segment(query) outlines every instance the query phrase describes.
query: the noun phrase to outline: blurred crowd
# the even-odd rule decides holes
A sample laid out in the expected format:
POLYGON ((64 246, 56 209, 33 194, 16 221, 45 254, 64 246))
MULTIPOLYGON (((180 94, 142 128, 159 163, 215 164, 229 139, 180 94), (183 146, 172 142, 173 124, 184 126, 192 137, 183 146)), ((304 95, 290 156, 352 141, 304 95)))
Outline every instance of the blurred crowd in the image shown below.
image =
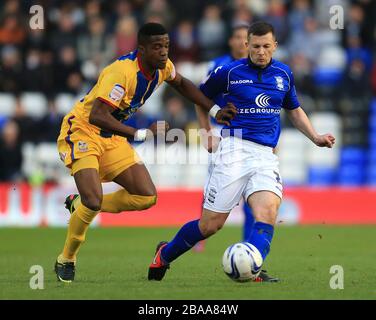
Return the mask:
MULTIPOLYGON (((18 175, 22 156, 20 145, 27 140, 36 143, 45 141, 54 142, 58 134, 62 115, 57 112, 54 98, 61 93, 67 93, 77 96, 83 95, 95 82, 101 69, 118 57, 136 48, 138 27, 146 22, 161 22, 169 31, 171 40, 170 57, 177 66, 186 63, 197 64, 209 61, 228 52, 227 40, 233 25, 242 22, 251 23, 258 20, 264 20, 274 25, 279 46, 275 57, 289 64, 294 72, 297 90, 303 107, 309 113, 315 111, 328 111, 337 113, 343 120, 343 145, 368 146, 368 119, 371 99, 376 93, 376 1, 368 0, 210 0, 116 0, 112 1, 96 0, 41 0, 36 3, 44 8, 44 30, 29 28, 30 8, 36 2, 24 0, 3 0, 0 5, 0 93, 12 93, 16 98, 15 112, 11 117, 0 116, 1 141, 0 146, 0 180, 6 180, 18 175), (48 111, 43 117, 33 118, 24 112, 20 95, 25 92, 41 92, 48 100, 48 111), (330 9, 334 5, 340 5, 344 10, 345 30, 333 30, 329 27, 330 9)), ((185 100, 167 88, 161 96, 162 102, 161 118, 167 119, 172 127, 185 129, 195 121, 194 108, 185 100)), ((140 112, 132 121, 139 126, 149 123, 155 116, 140 112)))

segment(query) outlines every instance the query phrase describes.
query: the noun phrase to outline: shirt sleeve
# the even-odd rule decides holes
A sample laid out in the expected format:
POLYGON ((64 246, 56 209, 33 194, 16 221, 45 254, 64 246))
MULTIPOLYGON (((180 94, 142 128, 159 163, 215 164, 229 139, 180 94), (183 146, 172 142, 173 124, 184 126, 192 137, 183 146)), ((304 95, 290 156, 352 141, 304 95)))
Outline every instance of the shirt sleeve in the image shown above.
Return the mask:
POLYGON ((282 106, 283 108, 291 110, 298 108, 300 105, 300 104, 297 97, 296 90, 295 86, 293 73, 290 71, 288 72, 290 80, 290 84, 289 89, 284 98, 282 106))
POLYGON ((125 94, 125 78, 124 74, 112 72, 106 74, 99 79, 97 93, 96 97, 103 102, 115 108, 119 108, 119 106, 125 94))
POLYGON ((219 66, 210 73, 209 75, 199 87, 203 94, 210 99, 212 99, 220 94, 226 93, 227 91, 227 76, 228 72, 226 68, 222 66, 219 66))
POLYGON ((174 80, 174 79, 176 75, 176 71, 175 67, 173 63, 170 59, 168 59, 165 69, 162 70, 163 80, 166 81, 170 81, 174 80))

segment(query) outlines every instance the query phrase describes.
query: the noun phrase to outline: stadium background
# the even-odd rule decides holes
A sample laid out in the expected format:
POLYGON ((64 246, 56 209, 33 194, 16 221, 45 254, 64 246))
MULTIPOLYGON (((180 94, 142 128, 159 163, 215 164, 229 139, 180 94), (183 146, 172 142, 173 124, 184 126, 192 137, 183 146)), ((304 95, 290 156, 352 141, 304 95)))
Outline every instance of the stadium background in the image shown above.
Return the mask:
MULTIPOLYGON (((73 181, 59 159, 55 143, 63 116, 92 85, 101 69, 120 55, 135 49, 137 29, 144 22, 161 22, 169 29, 171 39, 170 56, 179 71, 197 84, 205 77, 208 61, 228 52, 227 41, 232 25, 242 21, 252 22, 262 18, 275 26, 279 46, 275 57, 289 64, 293 69, 298 93, 302 106, 319 132, 332 132, 338 140, 333 150, 319 149, 293 128, 282 114, 284 127, 278 149, 282 176, 285 184, 285 196, 279 218, 279 224, 363 224, 376 223, 374 200, 376 196, 376 25, 376 1, 324 0, 320 1, 298 0, 276 0, 192 1, 188 0, 78 1, 33 1, 7 0, 0 3, 0 226, 65 226, 69 218, 62 204, 66 195, 76 190, 73 181), (44 30, 31 30, 29 26, 29 9, 34 3, 44 7, 45 26, 44 30), (345 13, 345 30, 331 30, 329 26, 331 5, 342 5, 345 13)), ((146 162, 159 192, 158 205, 145 212, 116 215, 103 214, 97 217, 96 225, 176 226, 199 215, 207 167, 205 162, 181 164, 181 155, 197 155, 197 149, 202 158, 206 158, 206 150, 197 147, 198 138, 191 138, 184 144, 175 144, 168 147, 167 157, 175 163, 155 164, 147 161, 160 151, 141 146, 136 146, 146 162)), ((198 127, 193 106, 165 85, 153 95, 131 121, 133 126, 144 127, 156 120, 168 120, 172 128, 187 130, 198 127)), ((240 208, 235 208, 229 223, 239 224, 243 218, 240 208)), ((104 190, 109 191, 117 186, 106 184, 104 190)))

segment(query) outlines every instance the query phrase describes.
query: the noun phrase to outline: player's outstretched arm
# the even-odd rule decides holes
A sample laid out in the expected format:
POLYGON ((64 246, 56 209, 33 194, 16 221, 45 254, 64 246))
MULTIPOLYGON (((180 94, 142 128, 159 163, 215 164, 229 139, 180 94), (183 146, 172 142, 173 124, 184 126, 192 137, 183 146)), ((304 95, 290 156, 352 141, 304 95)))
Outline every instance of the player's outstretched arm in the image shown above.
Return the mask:
MULTIPOLYGON (((129 137, 133 138, 138 141, 144 141, 149 134, 154 135, 158 132, 161 128, 154 123, 148 129, 137 129, 123 124, 113 117, 111 113, 114 111, 114 107, 111 106, 97 99, 94 102, 89 118, 89 123, 109 132, 120 136, 129 137)), ((164 126, 164 130, 168 130, 168 125, 164 126)))
POLYGON ((237 110, 233 104, 229 104, 225 107, 221 109, 219 106, 215 105, 213 101, 209 99, 188 79, 184 77, 177 73, 174 79, 168 82, 171 86, 175 88, 178 92, 190 100, 194 103, 200 106, 207 112, 216 119, 219 124, 224 124, 230 126, 230 121, 236 116, 237 110))
POLYGON ((321 135, 316 132, 311 123, 309 119, 304 111, 300 106, 298 108, 290 110, 286 109, 287 114, 289 118, 293 125, 310 139, 315 144, 320 147, 325 147, 332 148, 335 142, 335 137, 329 133, 321 135))

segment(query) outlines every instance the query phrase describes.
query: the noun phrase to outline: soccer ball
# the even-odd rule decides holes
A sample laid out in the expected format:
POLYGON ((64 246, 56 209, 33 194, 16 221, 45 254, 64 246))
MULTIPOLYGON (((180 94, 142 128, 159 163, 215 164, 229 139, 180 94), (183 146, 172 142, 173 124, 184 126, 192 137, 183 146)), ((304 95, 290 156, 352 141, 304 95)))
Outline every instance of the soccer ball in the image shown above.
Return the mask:
POLYGON ((241 243, 236 243, 228 247, 225 251, 222 259, 222 263, 223 269, 227 276, 229 276, 232 280, 240 282, 245 282, 254 280, 259 274, 263 263, 263 259, 259 251, 256 247, 249 243, 245 242, 239 242, 241 243))

